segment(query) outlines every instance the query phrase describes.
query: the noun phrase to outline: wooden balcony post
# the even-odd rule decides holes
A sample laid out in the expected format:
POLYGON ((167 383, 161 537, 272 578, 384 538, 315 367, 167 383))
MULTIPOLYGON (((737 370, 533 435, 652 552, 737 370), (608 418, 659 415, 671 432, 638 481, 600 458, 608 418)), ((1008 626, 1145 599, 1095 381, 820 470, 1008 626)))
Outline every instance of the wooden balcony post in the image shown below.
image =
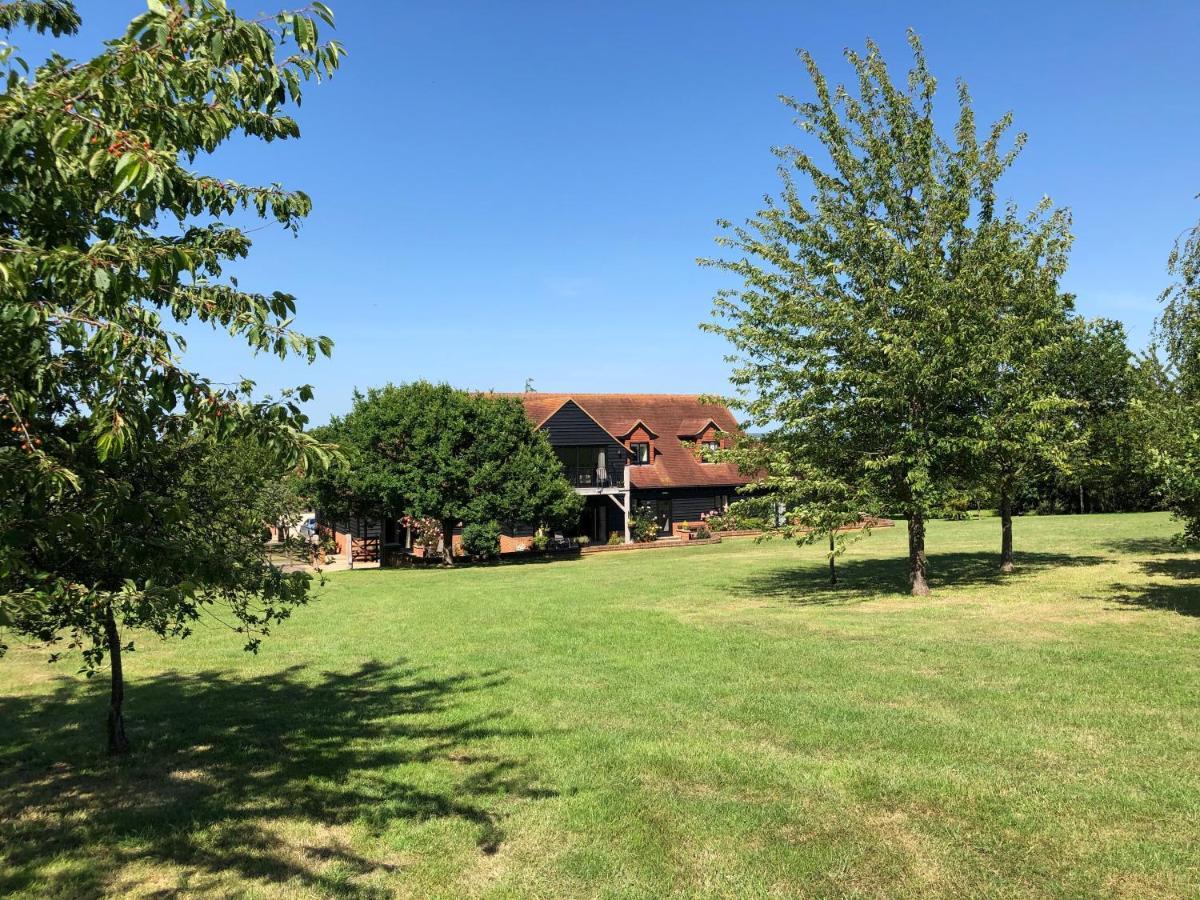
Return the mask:
POLYGON ((624 543, 628 544, 631 542, 630 523, 631 497, 630 466, 628 461, 624 468, 624 502, 623 506, 624 510, 624 543))

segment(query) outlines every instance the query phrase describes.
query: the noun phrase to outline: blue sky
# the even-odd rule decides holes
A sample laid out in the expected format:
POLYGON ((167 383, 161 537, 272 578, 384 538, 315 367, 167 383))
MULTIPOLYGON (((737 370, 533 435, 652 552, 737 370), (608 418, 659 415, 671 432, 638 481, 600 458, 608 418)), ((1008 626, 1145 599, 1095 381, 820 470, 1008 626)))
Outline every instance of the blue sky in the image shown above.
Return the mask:
MULTIPOLYGON (((1200 218, 1200 67, 1200 4, 1192 2, 823 3, 511 2, 389 3, 331 0, 349 56, 333 82, 310 88, 299 114, 303 139, 270 145, 242 141, 200 166, 242 181, 279 181, 312 194, 315 210, 297 239, 269 228, 256 232, 253 256, 236 270, 244 287, 296 293, 302 330, 335 338, 334 356, 311 367, 251 356, 225 338, 192 333, 191 364, 219 381, 249 375, 267 390, 303 382, 315 384, 314 423, 347 409, 353 388, 427 377, 466 387, 520 390, 528 376, 542 390, 721 392, 728 386, 723 342, 697 330, 726 275, 696 267, 695 258, 714 253, 715 219, 749 216, 777 186, 770 146, 802 139, 777 95, 808 96, 809 85, 794 50, 811 50, 832 81, 848 77, 841 51, 875 37, 897 73, 907 66, 906 27, 922 34, 946 119, 953 115, 953 79, 969 82, 981 123, 1011 109, 1031 140, 1005 184, 1005 193, 1026 207, 1045 194, 1073 210, 1076 242, 1066 283, 1084 314, 1122 319, 1136 347, 1145 343, 1166 278, 1165 259, 1176 236, 1200 218)), ((68 56, 86 55, 143 7, 139 0, 80 0, 86 27, 77 39, 56 42, 68 56)), ((31 62, 50 42, 20 34, 15 39, 31 62)))

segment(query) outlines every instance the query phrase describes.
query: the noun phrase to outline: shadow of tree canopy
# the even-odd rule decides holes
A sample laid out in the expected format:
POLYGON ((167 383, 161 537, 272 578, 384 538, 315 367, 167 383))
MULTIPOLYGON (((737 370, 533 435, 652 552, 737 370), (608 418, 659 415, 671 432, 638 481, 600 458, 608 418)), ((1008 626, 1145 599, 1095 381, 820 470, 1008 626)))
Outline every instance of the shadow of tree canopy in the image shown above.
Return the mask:
POLYGON ((1179 537, 1144 537, 1115 540, 1104 543, 1103 547, 1123 554, 1142 555, 1158 555, 1180 551, 1185 548, 1179 537))
POLYGON ((230 871, 242 882, 302 884, 322 896, 392 896, 370 877, 397 864, 365 858, 349 848, 343 825, 381 833, 396 820, 460 820, 473 828, 480 853, 495 853, 503 840, 502 807, 514 800, 547 798, 554 793, 538 786, 522 762, 503 758, 476 746, 496 737, 530 734, 506 724, 507 713, 455 716, 455 697, 504 683, 498 672, 436 676, 423 669, 368 663, 352 672, 305 677, 304 666, 238 681, 213 671, 188 676, 174 673, 133 681, 128 689, 135 749, 131 757, 113 760, 101 753, 106 685, 61 679, 49 695, 0 699, 0 896, 39 885, 44 895, 87 896, 122 893, 121 870, 133 862, 177 866, 186 873, 188 890, 202 890, 230 871), (287 838, 287 827, 319 825, 316 839, 287 838))
POLYGON ((1120 604, 1145 609, 1166 610, 1189 616, 1200 616, 1200 558, 1169 558, 1150 560, 1139 563, 1139 569, 1148 577, 1169 578, 1177 583, 1146 582, 1135 584, 1116 583, 1109 589, 1117 595, 1111 599, 1120 604))
POLYGON ((1200 581, 1200 558, 1170 558, 1168 559, 1155 559, 1142 562, 1138 565, 1144 573, 1152 577, 1167 577, 1178 580, 1193 580, 1200 581))
MULTIPOLYGON (((833 605, 854 603, 889 594, 908 594, 907 558, 842 558, 837 561, 838 584, 830 585, 826 565, 774 569, 744 580, 731 589, 739 596, 778 599, 797 605, 833 605)), ((1007 583, 1023 575, 1065 566, 1077 567, 1097 565, 1107 561, 1102 557, 1036 552, 1015 553, 1016 572, 1006 575, 999 572, 999 554, 994 552, 959 552, 930 555, 928 565, 929 581, 932 589, 976 586, 1007 583)))

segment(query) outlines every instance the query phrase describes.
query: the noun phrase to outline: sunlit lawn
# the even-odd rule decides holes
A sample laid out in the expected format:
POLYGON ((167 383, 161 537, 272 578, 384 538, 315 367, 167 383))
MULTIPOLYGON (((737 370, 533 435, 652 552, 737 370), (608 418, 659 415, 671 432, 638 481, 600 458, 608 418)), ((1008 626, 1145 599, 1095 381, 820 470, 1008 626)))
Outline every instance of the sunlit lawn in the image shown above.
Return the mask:
POLYGON ((578 561, 455 571, 362 571, 332 575, 316 604, 297 613, 252 657, 215 621, 182 645, 142 639, 127 663, 132 759, 112 763, 103 754, 104 683, 76 680, 71 662, 48 667, 41 653, 14 647, 0 665, 0 895, 460 896, 1061 895, 1200 895, 1200 558, 1168 543, 1176 528, 1164 514, 1023 519, 1017 521, 1018 575, 1002 580, 992 574, 999 525, 992 519, 930 526, 934 597, 915 601, 902 594, 904 527, 881 531, 850 550, 838 589, 825 587, 820 551, 736 540, 716 546, 597 556, 578 561))

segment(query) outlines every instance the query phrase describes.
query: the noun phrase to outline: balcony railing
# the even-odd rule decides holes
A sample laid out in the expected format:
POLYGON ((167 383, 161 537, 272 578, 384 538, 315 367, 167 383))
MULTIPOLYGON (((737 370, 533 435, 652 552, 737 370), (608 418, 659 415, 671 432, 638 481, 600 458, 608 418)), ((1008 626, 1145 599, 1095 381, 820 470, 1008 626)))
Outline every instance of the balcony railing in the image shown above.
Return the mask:
POLYGON ((573 487, 612 488, 625 488, 625 467, 621 465, 609 465, 604 467, 595 466, 589 467, 576 467, 568 466, 564 467, 566 477, 573 487))

